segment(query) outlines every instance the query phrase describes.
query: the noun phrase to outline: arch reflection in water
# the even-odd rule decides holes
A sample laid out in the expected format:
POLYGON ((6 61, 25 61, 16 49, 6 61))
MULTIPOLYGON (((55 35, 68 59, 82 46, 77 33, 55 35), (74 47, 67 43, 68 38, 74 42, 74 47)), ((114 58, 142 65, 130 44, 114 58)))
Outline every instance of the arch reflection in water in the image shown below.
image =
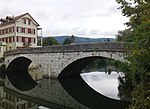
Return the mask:
POLYGON ((9 66, 7 68, 7 76, 12 85, 16 88, 22 91, 26 91, 31 89, 35 87, 37 84, 38 83, 34 80, 38 80, 43 76, 39 76, 41 77, 37 76, 39 74, 35 73, 37 74, 36 76, 35 78, 32 77, 34 73, 33 72, 33 68, 32 66, 34 65, 32 61, 29 59, 24 57, 20 57, 15 59, 11 62, 10 62, 9 66), (29 68, 30 66, 30 70, 29 68))
MULTIPOLYGON (((42 105, 43 105, 52 109, 69 109, 67 108, 76 109, 125 109, 125 108, 127 105, 127 103, 122 101, 116 100, 111 99, 100 94, 87 85, 84 81, 80 75, 76 75, 78 76, 70 77, 62 78, 62 79, 46 78, 42 79, 38 85, 33 89, 29 91, 25 92, 17 91, 10 91, 9 89, 9 92, 20 98, 42 105)), ((10 87, 8 86, 7 86, 8 88, 10 87)))
POLYGON ((85 81, 83 81, 82 77, 78 75, 78 76, 71 77, 67 77, 62 79, 59 79, 60 82, 67 92, 75 99, 79 102, 87 106, 92 109, 125 109, 128 105, 128 103, 124 101, 117 100, 109 98, 99 93, 94 90, 88 85, 87 84, 85 81))

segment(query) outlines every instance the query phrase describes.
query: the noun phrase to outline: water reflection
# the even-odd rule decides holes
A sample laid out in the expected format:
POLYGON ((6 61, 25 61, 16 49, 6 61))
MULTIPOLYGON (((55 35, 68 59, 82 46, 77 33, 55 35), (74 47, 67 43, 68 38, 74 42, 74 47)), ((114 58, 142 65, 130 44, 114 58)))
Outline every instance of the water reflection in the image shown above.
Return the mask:
POLYGON ((112 73, 110 74, 104 72, 100 72, 96 71, 98 72, 82 73, 81 76, 88 85, 101 94, 102 94, 108 97, 119 100, 121 99, 118 96, 118 92, 119 94, 118 90, 119 82, 118 77, 123 76, 123 73, 119 72, 121 73, 118 73, 114 71, 110 72, 112 73))
POLYGON ((1 78, 0 80, 0 109, 37 109, 38 105, 29 101, 24 100, 17 97, 8 92, 7 93, 4 89, 4 82, 1 78))
POLYGON ((126 102, 122 101, 109 98, 97 92, 91 88, 86 84, 81 77, 82 76, 75 76, 70 78, 70 77, 62 79, 59 80, 61 84, 70 95, 79 102, 87 106, 91 109, 111 109, 109 108, 114 109, 123 109, 127 106, 126 102))
MULTIPOLYGON (((105 91, 102 92, 106 92, 106 90, 112 90, 116 93, 116 89, 113 89, 117 85, 111 86, 113 84, 109 84, 110 88, 113 88, 109 89, 105 87, 108 81, 108 83, 114 81, 113 79, 118 77, 116 76, 119 76, 115 73, 112 73, 112 76, 108 75, 109 77, 108 77, 104 74, 96 72, 94 73, 89 73, 78 75, 72 77, 68 77, 60 79, 59 80, 54 78, 43 78, 36 87, 29 91, 21 92, 23 91, 17 90, 9 83, 8 85, 6 82, 6 86, 2 86, 4 87, 3 93, 7 93, 7 98, 6 96, 1 100, 3 101, 7 101, 6 98, 11 100, 12 101, 16 99, 16 102, 22 102, 18 108, 12 107, 11 108, 12 104, 7 104, 3 102, 1 106, 6 107, 3 109, 28 109, 27 105, 32 106, 34 106, 30 109, 36 109, 37 107, 42 108, 46 107, 52 109, 111 109, 123 109, 127 106, 126 102, 118 100, 115 100, 107 97, 102 94, 95 91, 96 90, 100 89, 104 89, 105 91), (89 84, 93 84, 93 88, 95 88, 96 89, 94 91, 85 81, 89 82, 89 84), (97 84, 101 81, 103 83, 99 84, 97 84), (111 81, 106 80, 109 78, 110 80, 111 81), (84 78, 85 82, 83 79, 84 78)), ((114 96, 114 92, 113 94, 107 93, 109 95, 114 96)), ((116 84, 116 82, 113 82, 114 83, 116 84)))

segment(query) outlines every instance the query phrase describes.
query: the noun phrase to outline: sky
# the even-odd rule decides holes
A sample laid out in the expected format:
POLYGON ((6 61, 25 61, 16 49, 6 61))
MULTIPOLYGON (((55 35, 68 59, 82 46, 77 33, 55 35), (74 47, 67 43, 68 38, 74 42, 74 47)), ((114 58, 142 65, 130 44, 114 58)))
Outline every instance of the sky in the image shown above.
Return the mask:
POLYGON ((82 73, 81 76, 86 83, 92 88, 96 91, 103 95, 108 97, 111 98, 119 100, 121 99, 118 96, 119 91, 118 90, 119 82, 118 77, 121 76, 122 78, 123 74, 121 72, 119 73, 113 71, 112 73, 111 71, 111 75, 109 75, 104 72, 94 72, 86 73, 82 73))
POLYGON ((116 9, 120 6, 114 1, 116 0, 0 0, 0 18, 4 18, 7 16, 15 16, 20 15, 25 13, 29 13, 40 25, 40 29, 41 27, 43 31, 43 36, 53 36, 68 35, 72 35, 81 37, 100 38, 115 38, 115 36, 119 30, 123 30, 127 27, 123 24, 129 20, 121 14, 121 10, 116 9))

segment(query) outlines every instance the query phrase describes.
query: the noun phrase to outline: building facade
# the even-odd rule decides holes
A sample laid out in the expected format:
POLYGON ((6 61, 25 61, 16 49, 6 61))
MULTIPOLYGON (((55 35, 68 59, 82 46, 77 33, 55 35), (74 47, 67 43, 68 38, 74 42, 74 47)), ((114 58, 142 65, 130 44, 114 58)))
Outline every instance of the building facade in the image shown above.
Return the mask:
POLYGON ((37 46, 37 42, 38 28, 39 24, 35 21, 29 13, 27 13, 17 16, 7 16, 5 19, 1 18, 0 21, 0 51, 3 56, 3 52, 12 50, 21 48, 30 47, 35 47, 37 46))

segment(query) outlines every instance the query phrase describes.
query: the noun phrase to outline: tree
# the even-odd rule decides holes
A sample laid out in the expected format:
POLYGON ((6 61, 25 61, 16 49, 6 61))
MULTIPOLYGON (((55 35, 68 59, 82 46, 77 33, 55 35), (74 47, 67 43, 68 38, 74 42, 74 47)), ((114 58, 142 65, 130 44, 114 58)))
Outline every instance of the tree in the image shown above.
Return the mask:
POLYGON ((58 42, 55 38, 51 37, 47 37, 43 39, 43 46, 49 46, 54 45, 58 45, 58 42))
POLYGON ((118 42, 132 42, 133 40, 133 38, 130 32, 131 32, 130 29, 126 29, 122 31, 118 31, 118 34, 116 36, 118 42))
POLYGON ((69 38, 65 38, 63 44, 64 45, 73 43, 71 42, 73 41, 69 38))
POLYGON ((118 36, 118 40, 131 41, 133 42, 132 48, 128 58, 129 62, 130 60, 129 68, 128 72, 126 72, 125 80, 123 84, 128 83, 129 85, 130 83, 132 88, 131 89, 129 93, 128 91, 128 97, 129 95, 131 99, 130 100, 131 102, 130 109, 149 109, 150 101, 149 94, 150 96, 150 55, 149 57, 150 51, 150 1, 148 0, 116 0, 119 5, 120 3, 120 9, 121 9, 124 16, 129 17, 129 22, 125 23, 128 27, 128 29, 123 31, 119 32, 118 36))

